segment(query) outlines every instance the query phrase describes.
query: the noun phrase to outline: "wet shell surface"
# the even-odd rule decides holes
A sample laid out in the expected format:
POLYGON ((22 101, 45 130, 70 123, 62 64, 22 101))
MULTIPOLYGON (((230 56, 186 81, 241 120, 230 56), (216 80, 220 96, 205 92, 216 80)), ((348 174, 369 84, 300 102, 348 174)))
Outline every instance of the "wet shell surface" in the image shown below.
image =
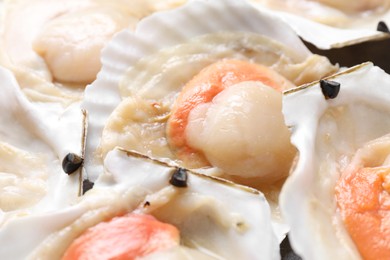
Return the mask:
POLYGON ((385 259, 389 257, 389 193, 387 176, 389 148, 388 137, 390 130, 389 110, 390 98, 389 92, 390 76, 369 62, 349 69, 326 79, 340 86, 338 94, 330 98, 324 93, 319 82, 303 86, 285 93, 283 99, 283 111, 287 124, 292 131, 292 143, 298 148, 299 158, 295 169, 285 183, 281 193, 280 202, 283 215, 291 227, 289 237, 294 250, 305 259, 385 259), (380 169, 385 173, 379 173, 380 169))
POLYGON ((77 198, 80 187, 79 182, 80 176, 78 171, 70 176, 64 173, 61 164, 64 157, 69 153, 82 154, 82 134, 85 117, 78 105, 70 107, 64 111, 60 105, 56 104, 50 105, 44 105, 37 103, 32 103, 25 97, 11 72, 0 67, 0 78, 2 83, 0 127, 0 209, 1 213, 0 226, 9 220, 17 216, 21 217, 60 208, 69 204, 77 198))
POLYGON ((162 251, 157 256, 164 258, 168 256, 180 255, 184 251, 187 259, 218 259, 280 259, 278 242, 271 227, 270 209, 263 195, 255 190, 211 177, 187 171, 186 187, 182 187, 172 182, 173 174, 179 169, 162 162, 153 160, 137 153, 117 149, 110 152, 106 158, 104 163, 106 171, 95 184, 93 189, 87 192, 76 205, 50 213, 37 215, 14 220, 0 231, 0 240, 3 245, 0 250, 0 258, 5 259, 60 259, 72 241, 88 228, 126 212, 136 212, 140 214, 150 214, 160 220, 175 226, 180 230, 181 244, 175 248, 166 252, 162 251), (43 227, 37 230, 37 226, 43 227))
POLYGON ((251 3, 262 10, 265 9, 275 14, 287 23, 305 40, 313 44, 318 48, 325 49, 339 48, 364 42, 385 39, 389 38, 388 29, 382 25, 377 26, 381 22, 390 23, 390 3, 387 1, 309 1, 305 0, 285 1, 252 0, 251 3))

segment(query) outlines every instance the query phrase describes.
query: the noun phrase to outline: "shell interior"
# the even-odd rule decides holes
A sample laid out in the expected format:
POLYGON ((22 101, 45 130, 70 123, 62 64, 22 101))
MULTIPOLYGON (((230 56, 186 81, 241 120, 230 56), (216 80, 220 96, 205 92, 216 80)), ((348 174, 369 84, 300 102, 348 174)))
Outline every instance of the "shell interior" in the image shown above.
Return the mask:
POLYGON ((155 161, 137 153, 116 149, 109 153, 105 161, 105 167, 106 171, 95 184, 94 188, 81 198, 79 204, 51 213, 41 214, 12 221, 0 231, 0 240, 4 246, 0 253, 1 258, 7 259, 38 258, 43 256, 53 259, 60 258, 72 240, 88 227, 124 212, 135 211, 141 213, 151 214, 163 221, 177 226, 181 231, 182 244, 197 250, 214 259, 255 259, 264 257, 268 259, 279 259, 279 253, 278 242, 271 226, 270 209, 263 195, 255 190, 218 179, 188 171, 187 188, 177 188, 168 183, 176 167, 160 161, 155 161), (37 224, 45 228, 36 229, 37 224))
POLYGON ((0 67, 0 77, 2 82, 1 109, 2 110, 0 132, 1 147, 0 158, 2 164, 0 168, 1 176, 1 207, 2 213, 1 225, 16 216, 20 216, 57 209, 70 204, 78 197, 80 188, 80 176, 78 171, 69 176, 63 172, 61 164, 66 154, 71 153, 82 155, 82 134, 83 124, 87 120, 77 104, 65 110, 58 104, 49 104, 33 103, 27 100, 11 72, 0 67))
MULTIPOLYGON (((295 55, 300 60, 310 57, 312 55, 292 30, 275 16, 257 10, 244 2, 224 1, 193 1, 183 6, 171 11, 157 13, 146 18, 139 23, 134 34, 127 30, 118 33, 102 53, 102 62, 103 66, 95 82, 87 87, 82 105, 89 113, 89 128, 86 149, 87 156, 92 153, 95 157, 87 157, 85 163, 87 173, 92 180, 96 179, 101 171, 102 161, 98 150, 103 129, 110 115, 122 100, 122 95, 119 86, 128 69, 134 66, 144 57, 150 56, 162 49, 170 48, 188 41, 193 38, 221 31, 228 32, 255 33, 277 41, 295 51, 295 55), (210 18, 206 21, 198 18, 200 14, 210 18), (176 24, 181 24, 185 30, 178 29, 176 24), (101 99, 103 95, 105 99, 101 99)), ((300 72, 296 71, 298 77, 300 72)))
POLYGON ((305 40, 313 44, 318 48, 325 49, 339 48, 364 42, 385 39, 389 38, 389 33, 378 31, 377 26, 380 21, 389 22, 390 11, 383 12, 381 11, 376 14, 375 12, 361 12, 360 16, 342 13, 335 8, 328 12, 329 8, 321 4, 314 1, 296 1, 296 4, 300 4, 304 6, 302 13, 297 14, 297 8, 293 5, 286 3, 281 3, 279 7, 272 7, 272 1, 266 1, 252 0, 251 2, 255 7, 269 12, 277 16, 291 26, 296 32, 300 36, 305 40), (338 20, 340 13, 343 18, 338 20), (319 21, 315 19, 324 16, 319 21), (311 18, 305 16, 313 15, 311 18), (344 22, 339 20, 345 20, 344 22))
POLYGON ((365 63, 346 70, 327 79, 340 83, 340 91, 337 97, 333 99, 325 99, 318 82, 287 91, 284 95, 283 102, 283 111, 287 125, 292 129, 292 142, 297 148, 299 152, 299 159, 295 169, 287 180, 281 192, 280 200, 282 213, 291 228, 289 236, 294 250, 305 259, 359 259, 360 255, 345 228, 338 211, 335 199, 335 186, 341 174, 349 164, 357 150, 368 142, 388 134, 390 127, 389 111, 390 107, 390 96, 389 92, 390 76, 381 69, 370 63, 365 63))
MULTIPOLYGON (((172 104, 172 100, 176 97, 182 86, 186 82, 202 68, 214 62, 225 58, 240 59, 263 64, 277 71, 296 84, 313 81, 337 69, 337 66, 332 66, 325 58, 311 54, 294 32, 282 21, 274 15, 258 10, 245 2, 229 1, 191 1, 185 5, 174 10, 154 14, 142 20, 138 25, 134 33, 128 30, 118 33, 102 52, 102 68, 95 82, 87 87, 82 106, 89 113, 88 135, 86 145, 85 167, 88 179, 95 181, 102 172, 104 156, 117 145, 146 154, 153 157, 172 157, 153 153, 139 140, 144 137, 136 138, 138 146, 125 146, 133 133, 125 133, 123 142, 112 132, 106 130, 111 128, 116 117, 120 122, 129 123, 120 116, 121 111, 129 114, 138 110, 128 108, 126 97, 136 95, 146 99, 146 108, 155 103, 167 105, 168 112, 158 116, 155 121, 164 121, 172 104), (198 17, 209 17, 207 21, 198 17), (181 73, 174 73, 179 69, 181 73)), ((280 241, 284 238, 287 228, 277 216, 275 227, 278 231, 278 237, 280 241)), ((165 136, 159 136, 156 140, 165 144, 163 151, 168 149, 165 136)), ((279 186, 268 193, 276 200, 279 186)), ((278 207, 275 202, 273 208, 278 212, 278 207)), ((125 125, 124 129, 129 130, 132 126, 125 125)), ((157 123, 152 123, 151 127, 156 128, 157 123)), ((163 124, 159 124, 161 129, 165 129, 163 124)), ((147 127, 141 125, 142 132, 147 127)))

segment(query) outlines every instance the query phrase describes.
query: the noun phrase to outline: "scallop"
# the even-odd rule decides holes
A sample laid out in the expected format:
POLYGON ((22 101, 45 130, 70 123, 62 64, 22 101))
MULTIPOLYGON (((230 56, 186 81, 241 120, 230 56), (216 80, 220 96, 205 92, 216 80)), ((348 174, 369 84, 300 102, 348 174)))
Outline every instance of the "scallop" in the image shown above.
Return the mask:
MULTIPOLYGON (((102 163, 106 155, 117 146, 145 154, 153 158, 168 159, 184 167, 254 187, 264 192, 272 205, 273 217, 278 227, 282 222, 278 210, 277 200, 279 191, 292 163, 296 151, 289 142, 289 133, 283 122, 281 111, 281 91, 302 83, 314 81, 337 70, 326 58, 311 54, 292 30, 277 18, 261 12, 244 2, 222 1, 193 1, 178 9, 149 16, 140 22, 135 32, 123 31, 114 38, 102 53, 103 68, 95 82, 87 87, 82 106, 89 112, 89 123, 85 163, 86 172, 89 179, 95 181, 102 171, 102 163), (176 110, 179 121, 181 116, 179 100, 186 100, 186 94, 180 90, 200 73, 207 73, 210 68, 248 68, 245 74, 237 73, 239 79, 225 80, 230 87, 206 102, 207 111, 200 106, 185 115, 191 119, 191 131, 180 131, 173 116, 176 110), (223 126, 227 128, 225 137, 214 139, 209 133, 214 131, 218 137, 219 125, 203 124, 206 120, 206 114, 210 112, 209 118, 214 118, 213 113, 231 114, 235 110, 239 113, 223 126), (241 137, 237 125, 241 126, 247 138, 241 138, 228 156, 228 139, 233 140, 235 135, 241 137), (258 97, 266 93, 262 102, 251 104, 246 100, 254 94, 258 97), (223 110, 223 102, 231 104, 230 110, 223 110), (198 128, 208 139, 197 137, 198 128), (179 144, 183 141, 192 142, 190 146, 179 144), (277 139, 278 142, 268 143, 269 138, 277 139), (227 155, 222 157, 214 146, 227 155), (257 156, 258 150, 262 150, 262 159, 257 156), (243 96, 239 97, 240 89, 245 89, 243 96), (270 119, 272 123, 266 124, 262 120, 270 119), (241 115, 246 114, 251 115, 244 120, 241 115), (199 16, 210 18, 207 22, 199 16), (264 115, 257 115, 259 111, 264 111, 264 115), (177 28, 178 23, 186 30, 177 28), (228 103, 228 97, 235 101, 228 103), (267 144, 272 146, 266 151, 267 144)), ((284 237, 287 228, 282 224, 279 239, 284 237)))
MULTIPOLYGON (((204 68, 230 59, 237 63, 259 64, 278 86, 279 91, 292 87, 296 84, 312 81, 337 70, 337 66, 332 66, 326 58, 311 54, 291 30, 274 17, 259 12, 245 3, 212 3, 201 1, 196 1, 173 11, 151 16, 140 22, 135 33, 124 31, 118 34, 103 53, 103 68, 96 81, 88 87, 82 105, 89 113, 89 133, 87 141, 87 154, 97 155, 86 159, 87 172, 94 181, 100 173, 99 166, 102 161, 101 157, 117 145, 124 144, 114 131, 114 128, 126 128, 126 120, 133 121, 151 120, 150 128, 162 128, 156 123, 166 121, 178 93, 187 82, 204 68), (198 19, 187 18, 196 15, 197 11, 207 16, 211 11, 222 16, 228 14, 237 22, 228 22, 218 16, 209 26, 197 23, 198 19), (168 16, 171 24, 185 23, 189 26, 185 31, 178 32, 165 20, 168 16), (107 132, 103 138, 104 145, 100 145, 102 132, 106 125, 107 132), (249 13, 255 22, 242 19, 249 13), (107 120, 114 110, 111 120, 107 120), (105 95, 104 101, 98 98, 105 95), (256 26, 263 22, 263 27, 256 26), (175 73, 179 68, 181 73, 175 73)), ((138 137, 138 142, 144 140, 138 137)), ((161 139, 162 144, 167 143, 161 139)))
POLYGON ((59 105, 47 106, 43 110, 40 104, 32 103, 27 100, 10 71, 0 67, 0 73, 2 93, 1 97, 0 136, 0 209, 1 214, 0 227, 14 217, 21 217, 39 212, 45 212, 52 209, 57 209, 69 204, 76 199, 79 194, 79 173, 69 176, 64 173, 61 166, 61 161, 67 153, 82 154, 82 133, 84 118, 83 114, 78 106, 69 107, 65 112, 59 105))
POLYGON ((84 88, 88 84, 95 80, 97 74, 101 67, 100 56, 101 50, 115 33, 125 28, 134 28, 137 22, 142 18, 153 12, 164 9, 172 8, 180 4, 180 1, 161 1, 156 5, 151 1, 135 1, 131 0, 109 1, 92 0, 72 1, 57 0, 59 1, 36 0, 32 1, 19 0, 5 2, 3 8, 0 43, 1 54, 0 64, 12 70, 24 92, 30 100, 42 102, 59 102, 66 106, 76 101, 81 100, 84 88))
POLYGON ((264 197, 256 190, 197 173, 145 157, 137 153, 116 148, 108 154, 104 163, 106 171, 95 183, 93 189, 87 192, 77 204, 49 213, 14 220, 0 230, 0 240, 3 246, 0 252, 1 259, 60 259, 73 241, 88 228, 128 212, 136 214, 147 214, 180 230, 180 244, 144 257, 148 259, 163 258, 175 256, 186 257, 181 259, 227 259, 279 259, 278 242, 271 226, 270 209, 264 197), (38 225, 45 228, 35 229, 38 225), (179 177, 175 177, 179 171, 181 172, 179 177), (183 173, 187 178, 180 178, 183 173))
POLYGON ((389 118, 389 90, 390 76, 371 63, 365 63, 348 69, 323 81, 310 84, 285 92, 283 99, 283 111, 287 124, 292 131, 292 142, 298 149, 299 159, 294 170, 283 186, 280 198, 281 210, 291 229, 289 235, 291 244, 296 252, 305 259, 389 259, 389 232, 390 228, 388 160, 390 123, 389 118))
POLYGON ((253 0, 250 2, 260 9, 266 9, 277 15, 286 22, 304 39, 319 48, 324 49, 338 48, 364 42, 389 38, 386 23, 390 22, 389 17, 389 10, 390 4, 388 0, 368 1, 339 1, 325 0, 315 1, 305 0, 283 1, 253 0))
POLYGON ((106 1, 46 1, 42 0, 30 1, 19 0, 2 2, 2 17, 0 43, 0 64, 11 71, 1 68, 2 107, 0 136, 1 186, 0 204, 2 224, 16 216, 22 216, 59 208, 69 204, 82 194, 82 168, 87 124, 85 110, 80 109, 80 100, 83 94, 83 87, 94 80, 97 72, 100 68, 100 50, 115 33, 124 28, 133 28, 139 19, 154 11, 171 8, 180 4, 180 1, 162 1, 156 6, 151 2, 118 1, 114 3, 106 1), (77 158, 77 163, 68 158, 77 158))

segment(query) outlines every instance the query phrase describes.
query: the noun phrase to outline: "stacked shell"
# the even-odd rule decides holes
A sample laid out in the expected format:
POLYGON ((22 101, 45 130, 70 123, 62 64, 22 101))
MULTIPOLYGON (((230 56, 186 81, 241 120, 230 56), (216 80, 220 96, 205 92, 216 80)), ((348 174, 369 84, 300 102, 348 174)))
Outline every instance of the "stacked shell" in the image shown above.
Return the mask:
POLYGON ((279 245, 290 229, 293 249, 305 259, 323 258, 354 259, 386 259, 389 249, 387 206, 389 179, 386 169, 388 140, 387 97, 385 84, 390 80, 387 74, 368 63, 342 72, 325 57, 311 53, 296 33, 321 48, 340 46, 387 35, 354 30, 335 29, 282 13, 275 13, 251 2, 227 0, 213 1, 204 0, 120 1, 87 0, 79 1, 14 0, 4 2, 0 40, 0 58, 2 86, 0 126, 0 225, 0 259, 111 259, 116 257, 130 259, 280 259, 279 245), (362 201, 360 196, 372 192, 371 202, 362 201), (378 198, 380 202, 374 210, 368 207, 378 198), (332 35, 317 41, 317 35, 332 35), (370 181, 375 183, 375 189, 369 188, 370 181), (368 230, 360 222, 371 225, 368 230))

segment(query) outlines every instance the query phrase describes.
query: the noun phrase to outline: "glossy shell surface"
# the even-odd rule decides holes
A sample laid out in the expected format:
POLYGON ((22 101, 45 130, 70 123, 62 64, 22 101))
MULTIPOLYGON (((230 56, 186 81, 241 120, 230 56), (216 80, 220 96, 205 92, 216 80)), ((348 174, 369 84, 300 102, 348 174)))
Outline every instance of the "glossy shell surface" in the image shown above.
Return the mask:
POLYGON ((61 163, 66 154, 71 152, 82 155, 82 140, 83 124, 85 117, 78 105, 72 106, 65 110, 58 104, 45 105, 30 102, 22 93, 19 86, 11 72, 0 67, 0 77, 2 82, 0 139, 1 149, 0 156, 1 164, 0 168, 1 174, 1 215, 0 226, 14 217, 23 216, 60 208, 73 202, 79 194, 80 184, 79 186, 80 171, 71 176, 67 176, 63 171, 61 163))
POLYGON ((323 94, 319 83, 309 84, 285 93, 283 111, 287 124, 292 131, 292 143, 297 147, 299 154, 299 159, 294 170, 283 187, 280 199, 282 212, 291 228, 289 235, 291 243, 295 251, 305 259, 360 259, 361 257, 342 220, 335 196, 335 189, 338 182, 360 148, 367 146, 370 142, 388 134, 390 129, 389 111, 390 97, 389 93, 390 76, 370 62, 350 68, 327 79, 340 83, 340 91, 335 99, 326 99, 323 94))
MULTIPOLYGON (((71 242, 76 237, 87 228, 124 212, 135 212, 153 215, 162 221, 177 226, 181 232, 182 246, 188 246, 203 253, 211 259, 230 259, 245 258, 256 259, 264 257, 268 259, 279 259, 279 244, 271 225, 270 210, 265 198, 258 191, 221 180, 198 174, 188 171, 187 187, 175 187, 170 184, 170 180, 177 167, 159 161, 155 161, 137 153, 116 149, 108 154, 105 161, 105 172, 90 191, 75 205, 49 213, 32 216, 14 220, 0 231, 0 239, 3 245, 0 256, 6 259, 35 259, 43 256, 53 259, 60 258, 71 242), (36 230, 37 225, 46 227, 36 230)), ((196 259, 187 254, 188 259, 196 259)))
MULTIPOLYGON (((260 9, 265 9, 275 14, 290 25, 303 39, 321 49, 326 49, 339 48, 364 42, 379 40, 390 38, 388 32, 382 31, 377 31, 378 22, 390 22, 389 16, 390 16, 388 1, 384 1, 383 5, 371 10, 340 10, 336 7, 333 7, 321 1, 308 1, 304 0, 288 1, 270 1, 254 0, 250 2, 260 9)), ((339 3, 347 3, 345 0, 339 3)), ((363 1, 358 2, 363 4, 363 1)))

